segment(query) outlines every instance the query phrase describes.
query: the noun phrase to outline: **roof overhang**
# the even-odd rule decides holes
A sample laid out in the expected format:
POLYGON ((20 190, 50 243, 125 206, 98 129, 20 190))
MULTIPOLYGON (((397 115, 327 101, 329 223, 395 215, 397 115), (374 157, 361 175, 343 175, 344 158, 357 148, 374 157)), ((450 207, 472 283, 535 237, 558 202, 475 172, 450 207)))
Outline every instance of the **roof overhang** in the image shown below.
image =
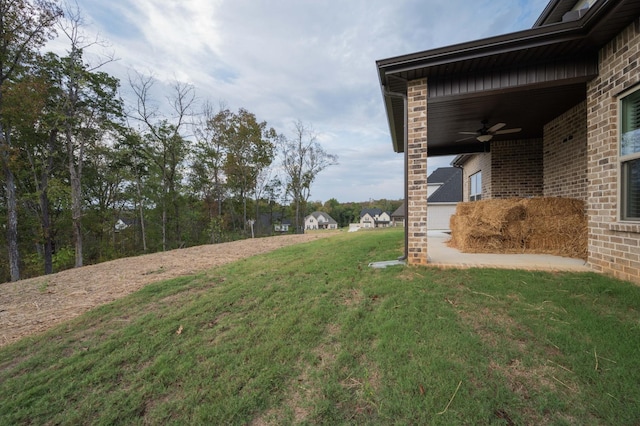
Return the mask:
MULTIPOLYGON (((395 152, 404 152, 404 101, 401 95, 406 96, 408 81, 426 78, 428 82, 427 108, 429 156, 461 154, 485 151, 488 147, 472 138, 461 142, 460 131, 472 131, 480 129, 482 120, 488 120, 490 125, 499 122, 523 129, 517 136, 519 140, 541 138, 544 124, 586 98, 586 83, 598 74, 598 50, 640 15, 640 2, 636 0, 599 0, 578 20, 538 26, 528 30, 377 61, 377 68, 395 152)), ((547 18, 561 7, 567 8, 567 0, 553 0, 545 11, 547 18)), ((511 135, 500 135, 493 140, 506 139, 511 135)))

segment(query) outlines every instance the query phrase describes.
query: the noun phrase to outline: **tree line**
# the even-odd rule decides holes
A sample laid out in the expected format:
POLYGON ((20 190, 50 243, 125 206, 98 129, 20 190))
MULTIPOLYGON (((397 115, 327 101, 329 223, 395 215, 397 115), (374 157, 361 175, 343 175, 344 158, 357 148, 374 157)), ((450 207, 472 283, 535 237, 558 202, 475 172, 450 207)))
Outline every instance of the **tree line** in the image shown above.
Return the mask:
POLYGON ((234 111, 222 104, 198 103, 194 86, 175 81, 170 93, 162 103, 153 97, 155 78, 134 72, 126 82, 134 96, 127 103, 120 97, 121 81, 102 70, 110 57, 97 64, 87 61, 88 50, 97 43, 84 37, 79 9, 62 9, 56 2, 47 0, 0 0, 0 165, 2 172, 0 211, 4 239, 0 248, 0 282, 34 276, 125 256, 273 233, 272 223, 291 217, 294 232, 301 232, 308 209, 311 186, 319 172, 337 163, 337 156, 326 152, 316 139, 312 126, 298 121, 289 136, 279 133, 244 108, 234 111), (64 55, 42 51, 48 40, 61 36, 68 46, 64 55))

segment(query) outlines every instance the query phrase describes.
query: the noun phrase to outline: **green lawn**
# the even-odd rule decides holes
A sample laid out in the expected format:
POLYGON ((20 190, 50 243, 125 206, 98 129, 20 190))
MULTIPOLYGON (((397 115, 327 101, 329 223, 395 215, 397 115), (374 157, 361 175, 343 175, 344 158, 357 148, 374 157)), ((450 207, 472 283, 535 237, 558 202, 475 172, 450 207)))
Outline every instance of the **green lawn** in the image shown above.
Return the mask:
POLYGON ((346 233, 247 259, 194 276, 153 284, 135 294, 94 310, 45 334, 0 349, 0 425, 41 424, 431 424, 569 424, 640 425, 640 287, 595 274, 550 273, 480 269, 465 270, 395 267, 379 270, 366 267, 370 261, 395 259, 402 252, 402 230, 346 233))

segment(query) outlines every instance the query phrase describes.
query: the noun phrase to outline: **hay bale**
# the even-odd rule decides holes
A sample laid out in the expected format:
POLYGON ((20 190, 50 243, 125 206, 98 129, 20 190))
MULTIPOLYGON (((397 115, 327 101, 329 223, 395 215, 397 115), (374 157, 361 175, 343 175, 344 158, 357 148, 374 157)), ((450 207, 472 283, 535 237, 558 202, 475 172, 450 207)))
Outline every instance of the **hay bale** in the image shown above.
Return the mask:
POLYGON ((481 200, 476 202, 460 203, 450 221, 451 237, 451 245, 464 252, 511 253, 516 252, 553 254, 587 259, 587 223, 585 213, 585 203, 581 200, 553 197, 538 197, 540 198, 522 199, 518 198, 510 199, 481 200))
POLYGON ((544 216, 542 217, 555 216, 583 215, 585 214, 585 205, 584 201, 570 198, 550 197, 538 197, 534 198, 522 200, 529 216, 544 216))

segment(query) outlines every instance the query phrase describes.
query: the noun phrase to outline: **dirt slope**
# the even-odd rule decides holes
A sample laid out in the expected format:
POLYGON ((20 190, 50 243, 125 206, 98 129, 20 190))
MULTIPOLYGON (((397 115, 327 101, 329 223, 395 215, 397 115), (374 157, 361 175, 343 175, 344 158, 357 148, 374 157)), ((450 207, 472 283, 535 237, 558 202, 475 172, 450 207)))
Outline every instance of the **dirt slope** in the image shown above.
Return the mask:
POLYGON ((8 344, 24 336, 44 331, 62 322, 77 316, 96 306, 107 303, 136 291, 149 283, 191 274, 254 255, 271 251, 284 246, 301 243, 332 235, 333 231, 300 235, 290 235, 244 240, 221 244, 200 246, 122 259, 65 271, 56 274, 8 283, 0 284, 0 347, 8 344))

